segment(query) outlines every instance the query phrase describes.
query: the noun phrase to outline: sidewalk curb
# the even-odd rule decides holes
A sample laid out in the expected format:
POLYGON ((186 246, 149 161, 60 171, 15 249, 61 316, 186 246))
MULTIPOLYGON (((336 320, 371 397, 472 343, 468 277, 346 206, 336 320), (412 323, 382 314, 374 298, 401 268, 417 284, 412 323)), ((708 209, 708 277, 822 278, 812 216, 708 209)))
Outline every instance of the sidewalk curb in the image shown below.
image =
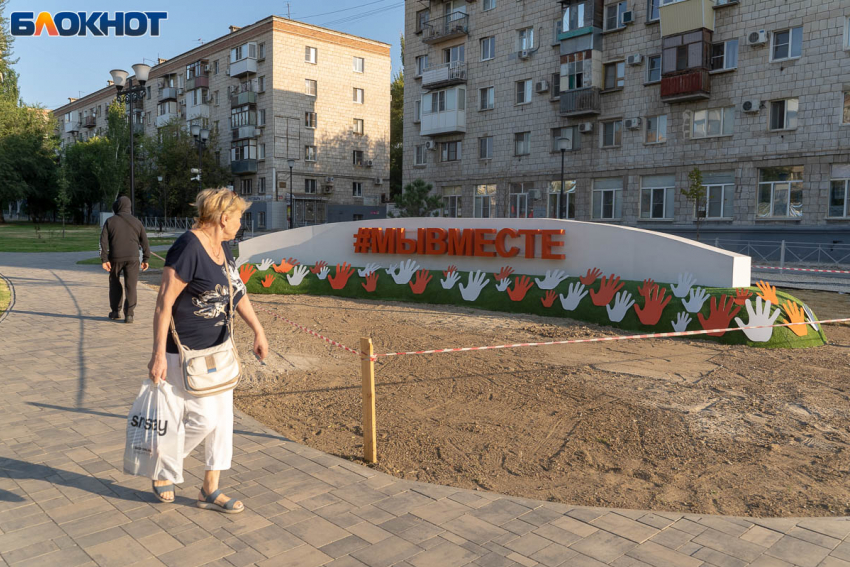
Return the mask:
POLYGON ((16 296, 15 292, 15 288, 9 279, 4 276, 0 273, 0 278, 8 287, 10 291, 10 302, 8 306, 4 312, 0 316, 0 323, 2 323, 8 315, 13 310, 15 303, 16 296))

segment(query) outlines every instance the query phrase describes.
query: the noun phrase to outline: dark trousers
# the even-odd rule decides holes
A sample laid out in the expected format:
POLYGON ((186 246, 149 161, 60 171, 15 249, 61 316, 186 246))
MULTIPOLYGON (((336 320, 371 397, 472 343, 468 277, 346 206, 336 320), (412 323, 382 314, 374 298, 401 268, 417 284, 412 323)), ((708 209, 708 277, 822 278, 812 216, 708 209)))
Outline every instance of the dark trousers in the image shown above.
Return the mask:
POLYGON ((109 276, 109 296, 111 311, 119 313, 121 309, 122 296, 126 290, 126 297, 124 302, 123 311, 124 316, 133 316, 137 301, 137 288, 140 266, 139 259, 127 261, 112 261, 109 276), (120 278, 123 272, 124 279, 124 289, 122 289, 120 278))

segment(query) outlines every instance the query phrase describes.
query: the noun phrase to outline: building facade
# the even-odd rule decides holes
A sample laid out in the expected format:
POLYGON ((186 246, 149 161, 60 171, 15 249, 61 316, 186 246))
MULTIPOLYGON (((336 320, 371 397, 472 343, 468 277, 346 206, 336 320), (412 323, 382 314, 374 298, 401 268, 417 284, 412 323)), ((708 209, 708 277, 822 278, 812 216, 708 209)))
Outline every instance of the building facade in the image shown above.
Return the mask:
POLYGON ((693 236, 699 214, 703 235, 724 238, 850 241, 850 4, 837 0, 623 0, 482 0, 464 1, 419 0, 406 3, 404 181, 422 178, 443 195, 445 215, 476 217, 557 217, 562 206, 568 219, 617 223, 693 236), (707 197, 699 209, 681 193, 695 167, 700 170, 707 197), (564 167, 564 202, 560 200, 562 162, 564 167))
MULTIPOLYGON (((146 84, 146 96, 133 110, 134 128, 150 136, 169 123, 200 126, 218 131, 220 148, 210 148, 221 165, 229 165, 233 174, 233 189, 254 203, 244 220, 259 229, 286 229, 290 189, 294 200, 295 226, 384 217, 389 189, 390 45, 279 17, 272 16, 244 28, 232 26, 229 34, 153 66, 146 84), (293 160, 291 188, 289 160, 293 160)), ((117 91, 112 85, 54 110, 64 145, 105 132, 107 108, 117 91)))

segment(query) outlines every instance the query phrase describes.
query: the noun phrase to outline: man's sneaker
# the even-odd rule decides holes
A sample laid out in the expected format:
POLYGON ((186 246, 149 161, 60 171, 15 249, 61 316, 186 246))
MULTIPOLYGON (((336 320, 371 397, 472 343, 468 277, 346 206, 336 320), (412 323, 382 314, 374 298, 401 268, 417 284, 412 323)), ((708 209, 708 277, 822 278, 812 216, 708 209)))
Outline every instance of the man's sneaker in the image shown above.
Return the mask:
POLYGON ((110 320, 116 320, 120 318, 120 316, 118 312, 110 312, 108 316, 110 320))
POLYGON ((135 318, 131 315, 127 315, 125 318, 125 323, 133 323, 134 319, 135 318))

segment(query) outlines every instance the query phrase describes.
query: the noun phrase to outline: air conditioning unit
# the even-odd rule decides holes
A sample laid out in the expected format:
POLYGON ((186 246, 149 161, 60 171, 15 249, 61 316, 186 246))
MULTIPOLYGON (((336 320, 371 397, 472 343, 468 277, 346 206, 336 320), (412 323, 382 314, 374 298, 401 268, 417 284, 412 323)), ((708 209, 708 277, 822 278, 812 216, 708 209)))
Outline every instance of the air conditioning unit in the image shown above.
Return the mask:
POLYGON ((186 104, 186 100, 184 99, 180 100, 179 102, 181 106, 185 106, 186 104))
POLYGON ((634 22, 634 18, 633 11, 624 11, 621 15, 621 24, 624 25, 632 24, 634 22))
POLYGON ((541 199, 540 198, 540 190, 536 189, 532 189, 528 191, 528 195, 530 199, 535 200, 541 199))
POLYGON ((627 60, 627 64, 632 66, 636 66, 641 64, 643 60, 643 58, 641 54, 636 54, 628 56, 627 60))
POLYGON ((529 58, 531 54, 531 50, 526 49, 521 51, 520 51, 518 55, 520 59, 527 59, 529 58))
POLYGON ((548 91, 549 89, 549 84, 547 80, 540 80, 535 83, 535 91, 538 93, 543 93, 548 91))
POLYGON ((768 35, 766 30, 760 30, 749 33, 747 37, 747 41, 748 45, 753 46, 758 46, 767 44, 768 39, 768 35))
POLYGON ((641 117, 636 117, 638 118, 626 119, 624 122, 625 127, 632 130, 639 129, 641 125, 641 117))
POLYGON ((593 123, 591 122, 583 122, 578 125, 578 131, 581 133, 589 133, 593 131, 593 123))
POLYGON ((328 185, 333 185, 334 183, 334 177, 330 176, 329 176, 325 178, 325 183, 328 185))
POLYGON ((209 73, 210 69, 210 65, 209 64, 205 64, 204 67, 204 72, 209 73))
POLYGON ((430 151, 436 150, 437 144, 435 141, 431 140, 427 141, 426 140, 425 146, 426 150, 432 150, 430 151))
POLYGON ((334 186, 332 185, 325 185, 323 189, 323 192, 327 194, 328 193, 332 193, 334 190, 334 186))
POLYGON ((715 6, 722 6, 734 4, 738 4, 740 0, 715 0, 715 6))
POLYGON ((366 160, 364 163, 365 167, 372 167, 373 165, 373 160, 366 160))
POLYGON ((382 185, 383 181, 383 179, 379 177, 377 177, 376 179, 375 177, 374 184, 377 185, 382 185))
POLYGON ((179 95, 183 95, 184 91, 184 88, 178 88, 177 90, 177 94, 179 95))
POLYGON ((743 102, 741 107, 744 112, 751 113, 758 113, 760 109, 761 104, 758 99, 750 99, 743 102))

